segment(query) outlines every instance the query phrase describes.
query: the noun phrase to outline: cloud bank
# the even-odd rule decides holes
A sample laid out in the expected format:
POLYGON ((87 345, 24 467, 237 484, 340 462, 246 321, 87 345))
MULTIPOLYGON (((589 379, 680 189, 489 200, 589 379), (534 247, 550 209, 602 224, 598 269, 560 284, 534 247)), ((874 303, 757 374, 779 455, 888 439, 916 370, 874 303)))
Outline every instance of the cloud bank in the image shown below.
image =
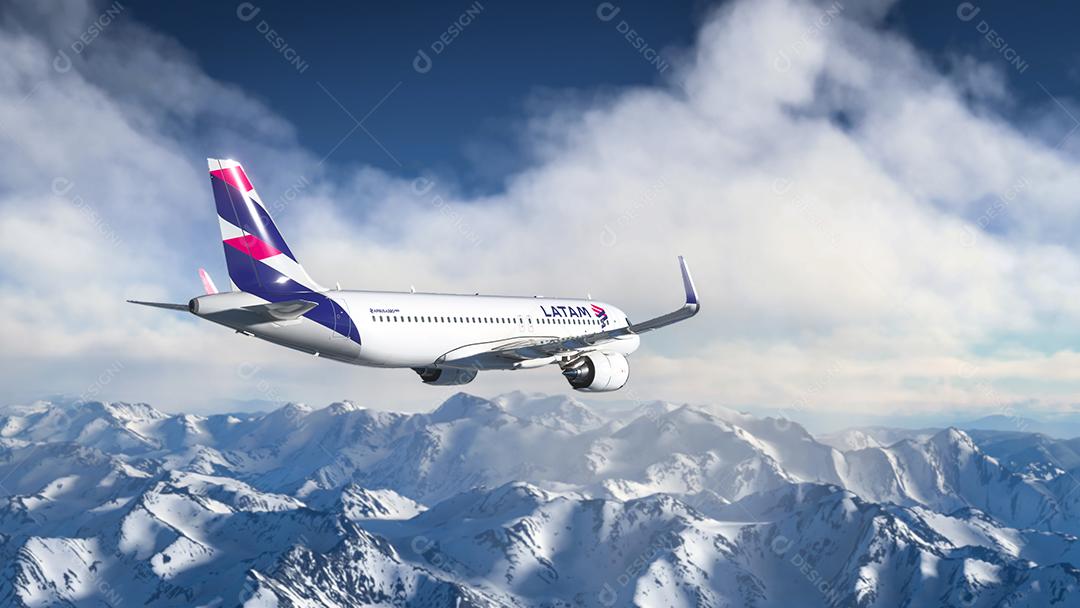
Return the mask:
MULTIPOLYGON (((120 14, 78 55, 70 47, 101 17, 105 5, 62 11, 7 7, 0 37, 0 136, 8 153, 0 170, 0 247, 4 256, 0 356, 5 402, 56 392, 142 400, 189 411, 221 408, 228 401, 353 399, 370 407, 427 407, 449 391, 422 386, 411 371, 374 371, 317 361, 188 318, 124 305, 125 297, 184 301, 199 289, 194 269, 205 265, 224 284, 224 272, 203 158, 224 153, 242 159, 307 269, 322 282, 353 288, 601 296, 641 319, 677 306, 680 290, 674 256, 687 255, 702 293, 703 313, 689 323, 650 335, 633 361, 629 390, 608 399, 653 398, 800 410, 902 413, 1030 407, 1068 409, 1079 387, 1080 263, 1073 246, 1080 188, 1070 114, 1050 97, 1026 125, 1005 120, 1009 66, 959 58, 943 69, 877 21, 883 10, 856 12, 839 4, 768 0, 725 4, 702 24, 695 47, 672 63, 659 84, 531 114, 526 139, 532 166, 507 177, 504 191, 473 199, 434 175, 402 175, 336 164, 299 144, 292 124, 234 86, 208 77, 185 49, 120 14), (57 52, 70 53, 71 69, 56 69, 57 52), (102 373, 121 365, 104 384, 102 373)), ((511 374, 482 374, 473 392, 569 390, 551 369, 511 374)))

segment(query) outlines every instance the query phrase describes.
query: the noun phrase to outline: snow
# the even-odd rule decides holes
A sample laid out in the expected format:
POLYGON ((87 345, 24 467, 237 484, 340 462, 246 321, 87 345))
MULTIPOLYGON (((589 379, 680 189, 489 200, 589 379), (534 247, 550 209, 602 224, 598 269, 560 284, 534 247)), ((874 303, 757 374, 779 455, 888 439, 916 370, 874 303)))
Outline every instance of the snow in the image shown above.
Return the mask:
POLYGON ((908 431, 878 428, 820 442, 795 423, 761 419, 732 410, 654 402, 634 408, 592 407, 573 398, 517 393, 490 399, 459 393, 428 414, 385 413, 344 401, 319 409, 293 403, 264 415, 168 416, 145 404, 73 404, 44 402, 0 408, 0 604, 104 606, 118 595, 131 604, 286 606, 505 606, 756 605, 898 605, 904 600, 994 606, 1011 594, 1048 606, 1080 588, 1080 573, 1067 564, 1080 564, 1080 501, 1058 475, 1038 476, 1038 454, 1068 455, 1067 446, 1022 436, 970 435, 958 429, 908 431))

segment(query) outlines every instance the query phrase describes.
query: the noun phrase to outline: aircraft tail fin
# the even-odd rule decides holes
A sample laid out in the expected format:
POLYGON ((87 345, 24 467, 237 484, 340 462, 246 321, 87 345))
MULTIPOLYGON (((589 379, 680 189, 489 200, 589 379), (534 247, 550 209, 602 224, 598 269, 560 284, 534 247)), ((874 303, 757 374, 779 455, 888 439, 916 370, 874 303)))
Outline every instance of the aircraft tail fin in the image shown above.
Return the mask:
POLYGON ((210 177, 217 210, 228 271, 231 282, 236 289, 262 296, 326 291, 313 280, 299 263, 274 223, 240 163, 229 159, 208 159, 210 177))

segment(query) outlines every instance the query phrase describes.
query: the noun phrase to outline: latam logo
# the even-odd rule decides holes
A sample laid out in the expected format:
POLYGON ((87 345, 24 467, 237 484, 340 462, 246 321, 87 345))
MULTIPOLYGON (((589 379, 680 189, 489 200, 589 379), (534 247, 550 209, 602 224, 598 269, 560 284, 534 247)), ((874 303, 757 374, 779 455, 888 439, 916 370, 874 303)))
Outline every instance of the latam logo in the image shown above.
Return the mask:
POLYGON ((583 306, 540 306, 541 310, 546 317, 590 317, 592 316, 587 308, 583 306))
POLYGON ((604 308, 598 306, 593 304, 590 309, 584 306, 542 306, 540 307, 545 317, 563 317, 584 318, 595 317, 602 322, 600 323, 605 326, 608 322, 608 316, 604 308))
POLYGON ((602 325, 605 327, 608 321, 608 316, 604 308, 598 306, 592 303, 591 307, 594 315, 600 320, 602 325))

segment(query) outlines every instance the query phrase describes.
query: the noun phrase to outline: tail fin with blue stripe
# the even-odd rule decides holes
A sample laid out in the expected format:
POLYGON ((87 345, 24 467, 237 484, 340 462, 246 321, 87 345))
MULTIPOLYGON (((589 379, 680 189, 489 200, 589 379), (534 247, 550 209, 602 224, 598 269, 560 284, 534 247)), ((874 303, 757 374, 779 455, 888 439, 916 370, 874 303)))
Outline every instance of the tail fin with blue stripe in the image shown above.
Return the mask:
POLYGON ((221 231, 228 272, 234 288, 262 296, 326 291, 313 280, 299 263, 274 223, 240 163, 226 159, 208 159, 209 170, 221 231))

